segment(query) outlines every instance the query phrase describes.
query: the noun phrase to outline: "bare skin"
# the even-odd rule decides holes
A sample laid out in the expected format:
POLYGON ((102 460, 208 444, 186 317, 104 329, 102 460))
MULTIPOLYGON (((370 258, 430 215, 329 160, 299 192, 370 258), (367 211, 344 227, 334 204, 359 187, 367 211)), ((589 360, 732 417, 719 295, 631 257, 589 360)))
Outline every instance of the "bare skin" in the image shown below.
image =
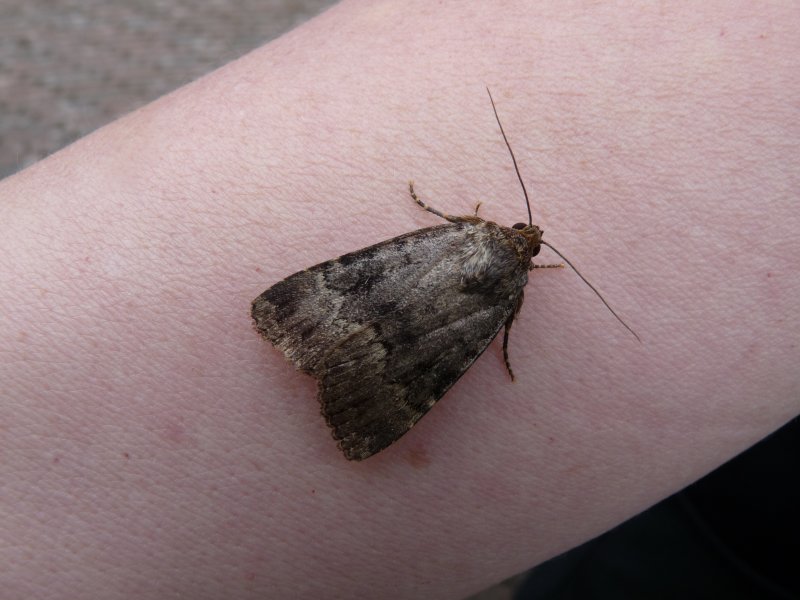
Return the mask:
MULTIPOLYGON (((562 3, 473 3, 345 2, 289 35, 95 133, 0 184, 0 573, 6 597, 187 598, 339 597, 458 598, 589 539, 701 476, 800 413, 800 235, 800 110, 800 13, 792 6, 717 3, 624 11, 591 3, 565 11, 562 3), (339 453, 317 411, 314 380, 298 373, 251 329, 250 301, 274 281, 314 263, 437 221, 409 200, 406 181, 413 178, 420 196, 448 214, 467 214, 482 200, 481 216, 508 225, 527 219, 518 184, 485 95, 489 84, 532 197, 534 220, 644 340, 639 345, 570 270, 534 270, 509 344, 518 382, 508 382, 499 339, 419 425, 390 449, 360 464, 348 463, 339 453)), ((557 262, 543 249, 540 262, 557 262)))

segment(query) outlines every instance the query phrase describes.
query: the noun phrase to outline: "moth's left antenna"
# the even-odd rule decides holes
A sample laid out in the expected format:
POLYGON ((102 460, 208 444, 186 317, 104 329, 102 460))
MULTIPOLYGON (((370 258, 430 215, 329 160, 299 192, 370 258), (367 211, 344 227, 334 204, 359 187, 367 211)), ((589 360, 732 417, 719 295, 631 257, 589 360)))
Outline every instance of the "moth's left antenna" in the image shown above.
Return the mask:
POLYGON ((528 194, 519 169, 512 149, 510 145, 500 120, 490 91, 487 85, 487 90, 493 110, 503 138, 511 156, 515 170, 523 191, 526 202, 529 221, 529 225, 532 225, 532 214, 528 194))

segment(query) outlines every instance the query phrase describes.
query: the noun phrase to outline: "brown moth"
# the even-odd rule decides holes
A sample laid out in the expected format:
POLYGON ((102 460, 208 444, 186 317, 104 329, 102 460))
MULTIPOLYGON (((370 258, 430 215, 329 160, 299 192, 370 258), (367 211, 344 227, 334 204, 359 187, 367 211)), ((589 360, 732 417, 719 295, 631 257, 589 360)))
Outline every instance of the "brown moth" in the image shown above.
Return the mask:
MULTIPOLYGON (((443 219, 448 223, 414 231, 300 271, 273 285, 252 302, 252 316, 258 331, 285 354, 298 369, 318 379, 320 409, 347 460, 362 460, 380 451, 401 437, 450 389, 504 327, 503 352, 507 371, 513 376, 508 357, 509 330, 521 306, 529 271, 538 267, 558 267, 563 265, 535 265, 531 262, 543 244, 551 248, 571 266, 569 261, 542 239, 543 231, 533 223, 528 195, 490 93, 494 113, 521 184, 528 208, 528 222, 505 227, 475 215, 451 216, 429 206, 418 198, 411 183, 408 192, 419 206, 443 219)), ((630 329, 603 300, 617 319, 630 329)))

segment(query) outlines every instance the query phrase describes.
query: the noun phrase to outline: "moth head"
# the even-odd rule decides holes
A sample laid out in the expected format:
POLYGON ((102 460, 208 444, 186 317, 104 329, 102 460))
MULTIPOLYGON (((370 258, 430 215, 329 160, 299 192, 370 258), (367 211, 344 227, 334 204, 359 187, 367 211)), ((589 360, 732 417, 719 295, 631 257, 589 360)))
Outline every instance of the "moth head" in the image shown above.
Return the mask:
POLYGON ((520 231, 527 241, 531 249, 531 257, 538 255, 543 234, 543 231, 538 226, 524 223, 517 223, 512 226, 513 229, 520 231))

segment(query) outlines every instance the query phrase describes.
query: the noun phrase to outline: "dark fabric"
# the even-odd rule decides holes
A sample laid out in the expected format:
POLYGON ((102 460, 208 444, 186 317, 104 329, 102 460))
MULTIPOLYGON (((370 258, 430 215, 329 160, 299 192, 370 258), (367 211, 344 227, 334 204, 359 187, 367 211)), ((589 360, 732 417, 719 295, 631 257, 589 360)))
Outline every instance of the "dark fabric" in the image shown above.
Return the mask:
POLYGON ((686 489, 603 535, 533 569, 516 593, 515 600, 617 599, 777 599, 800 598, 800 419, 795 419, 771 436, 686 489))

